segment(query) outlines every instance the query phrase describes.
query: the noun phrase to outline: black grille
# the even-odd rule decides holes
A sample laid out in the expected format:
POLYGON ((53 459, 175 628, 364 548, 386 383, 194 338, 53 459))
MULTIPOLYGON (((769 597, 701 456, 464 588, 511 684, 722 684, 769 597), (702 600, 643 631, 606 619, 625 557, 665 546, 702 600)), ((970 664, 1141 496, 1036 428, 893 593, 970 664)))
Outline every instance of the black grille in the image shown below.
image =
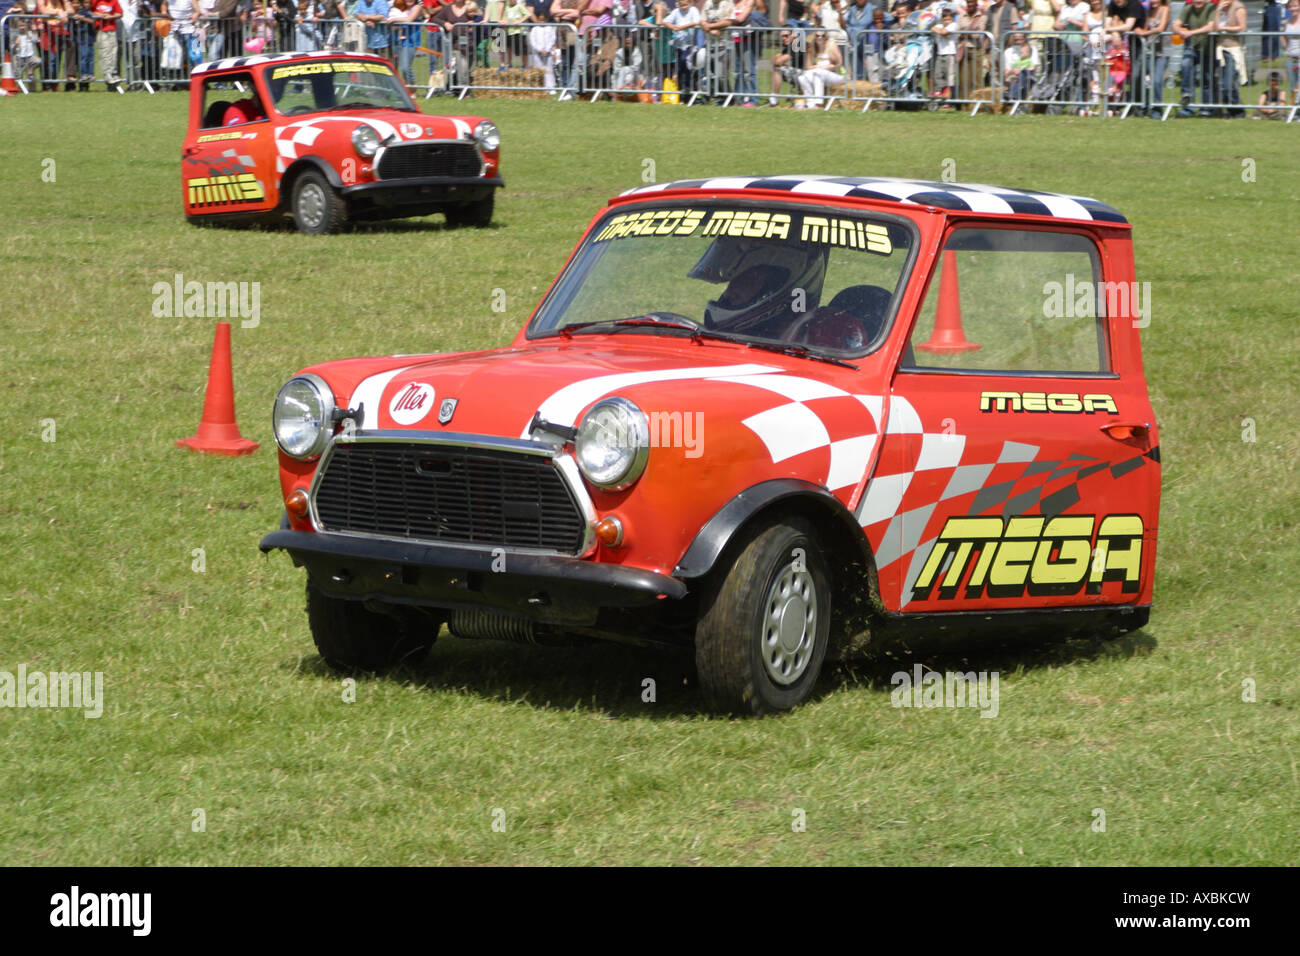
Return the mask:
POLYGON ((478 152, 473 144, 466 142, 435 143, 396 145, 385 150, 379 161, 377 175, 384 180, 423 177, 478 177, 481 172, 481 164, 478 152))
POLYGON ((548 458, 504 451, 393 442, 367 442, 336 445, 315 492, 315 505, 322 529, 440 542, 539 549, 577 555, 581 552, 586 527, 581 511, 563 477, 548 458))

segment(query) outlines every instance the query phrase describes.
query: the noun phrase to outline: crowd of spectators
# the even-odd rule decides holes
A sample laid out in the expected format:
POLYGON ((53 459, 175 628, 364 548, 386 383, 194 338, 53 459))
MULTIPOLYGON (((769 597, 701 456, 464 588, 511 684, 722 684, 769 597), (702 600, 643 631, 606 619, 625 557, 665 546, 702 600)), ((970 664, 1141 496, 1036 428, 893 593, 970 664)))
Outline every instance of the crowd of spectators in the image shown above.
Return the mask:
MULTIPOLYGON (((776 0, 0 0, 0 17, 10 14, 4 42, 16 75, 39 90, 88 90, 96 76, 112 90, 121 89, 124 60, 129 48, 132 81, 181 81, 195 63, 243 53, 331 49, 374 52, 390 58, 408 85, 416 86, 416 60, 427 62, 426 74, 452 91, 471 86, 473 68, 540 70, 544 87, 565 97, 580 89, 603 90, 627 98, 698 97, 750 107, 794 97, 796 106, 817 107, 826 95, 850 82, 876 84, 884 95, 962 102, 996 85, 1006 100, 1047 102, 1084 111, 1104 94, 1157 115, 1167 101, 1164 92, 1172 48, 1180 47, 1180 110, 1242 115, 1241 90, 1257 78, 1247 62, 1246 31, 1271 31, 1251 54, 1277 74, 1261 74, 1260 108, 1294 104, 1300 80, 1300 0, 1267 0, 1253 27, 1242 0, 1186 0, 1175 13, 1168 0, 776 0), (760 75, 771 79, 766 94, 759 91, 760 75)), ((1263 108, 1256 115, 1282 115, 1263 108)))

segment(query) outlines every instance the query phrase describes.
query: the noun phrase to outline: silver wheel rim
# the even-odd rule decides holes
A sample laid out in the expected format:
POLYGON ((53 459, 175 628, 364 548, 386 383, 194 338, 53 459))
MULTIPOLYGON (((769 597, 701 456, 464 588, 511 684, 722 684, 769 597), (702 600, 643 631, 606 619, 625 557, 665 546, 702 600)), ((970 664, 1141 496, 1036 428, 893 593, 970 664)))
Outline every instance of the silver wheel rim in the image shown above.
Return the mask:
POLYGON ((325 215, 326 199, 322 187, 314 181, 304 185, 299 192, 298 201, 298 217, 302 224, 309 228, 317 228, 323 223, 325 215))
POLYGON ((805 674, 811 659, 817 627, 817 596, 811 574, 806 569, 797 571, 795 561, 782 568, 769 590, 764 603, 764 614, 761 641, 761 653, 765 669, 774 682, 782 686, 792 684, 805 674))

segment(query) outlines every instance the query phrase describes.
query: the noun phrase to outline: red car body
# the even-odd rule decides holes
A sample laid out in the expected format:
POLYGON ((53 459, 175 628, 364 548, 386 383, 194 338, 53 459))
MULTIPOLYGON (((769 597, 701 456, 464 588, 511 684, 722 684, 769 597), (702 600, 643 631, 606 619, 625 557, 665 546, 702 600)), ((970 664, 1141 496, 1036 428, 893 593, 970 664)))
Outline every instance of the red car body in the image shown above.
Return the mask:
POLYGON ((485 225, 490 221, 495 190, 501 186, 499 136, 493 124, 479 116, 433 116, 421 112, 387 60, 373 54, 334 52, 235 57, 201 64, 192 70, 188 131, 182 154, 181 184, 185 214, 193 222, 294 219, 303 232, 328 232, 350 220, 417 216, 442 211, 453 224, 485 225), (316 187, 302 196, 304 174, 312 174, 316 187))
MULTIPOLYGON (((1049 619, 1120 631, 1144 625, 1151 604, 1160 485, 1158 435, 1143 376, 1137 307, 1117 302, 1095 319, 1032 316, 1039 302, 1086 310, 1082 292, 1064 303, 1036 288, 1058 266, 1091 262, 1097 291, 1135 287, 1130 226, 1115 210, 1089 199, 958 184, 825 177, 697 180, 631 191, 600 211, 531 321, 507 348, 477 353, 342 360, 305 369, 331 390, 336 408, 319 457, 279 455, 286 521, 261 547, 287 549, 329 599, 431 608, 460 635, 532 639, 572 635, 660 643, 696 641, 705 691, 723 709, 780 710, 807 697, 809 661, 773 650, 775 683, 764 691, 762 660, 720 665, 729 633, 757 627, 753 642, 801 641, 790 615, 834 617, 826 642, 832 652, 893 631, 1049 619), (538 327, 566 301, 570 316, 587 288, 617 244, 688 229, 756 236, 778 219, 831 247, 812 254, 832 268, 877 234, 898 260, 898 280, 877 316, 852 329, 851 345, 820 350, 807 343, 850 322, 835 308, 819 305, 798 341, 757 342, 684 326, 678 313, 649 313, 618 326, 576 324, 565 332, 538 327), (598 485, 575 462, 575 428, 611 397, 631 403, 651 426, 644 468, 628 487, 598 485), (765 529, 785 522, 822 568, 767 621, 715 623, 707 662, 698 628, 729 592, 742 618, 747 575, 779 589, 782 557, 741 561, 765 529), (1068 353, 1088 371, 978 366, 1056 360, 1068 353), (994 341, 1003 309, 1020 316, 1001 347, 994 341), (800 672, 799 688, 783 683, 781 659, 800 672), (541 528, 551 511, 567 512, 564 527, 541 528), (703 434, 695 455, 686 434, 694 421, 703 434)), ((665 298, 677 293, 675 270, 664 275, 665 298)), ((741 634, 733 651, 744 658, 752 638, 741 634)), ((1066 294, 1085 279, 1062 276, 1066 294)))

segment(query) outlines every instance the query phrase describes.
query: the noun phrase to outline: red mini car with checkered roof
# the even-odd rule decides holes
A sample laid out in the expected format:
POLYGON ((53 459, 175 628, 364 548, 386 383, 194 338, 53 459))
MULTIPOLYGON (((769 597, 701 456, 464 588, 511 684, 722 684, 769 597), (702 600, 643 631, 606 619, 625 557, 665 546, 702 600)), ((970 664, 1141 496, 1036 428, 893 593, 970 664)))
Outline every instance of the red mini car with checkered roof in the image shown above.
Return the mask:
POLYGON ((386 59, 375 55, 334 51, 235 57, 199 64, 191 74, 189 128, 182 155, 182 188, 185 213, 191 223, 292 220, 300 231, 311 234, 332 233, 349 221, 412 217, 444 212, 449 225, 487 226, 492 219, 496 189, 501 188, 499 130, 489 119, 473 116, 437 116, 422 113, 386 59))
POLYGON ((508 347, 484 352, 342 360, 311 366, 287 381, 273 407, 286 518, 261 548, 286 550, 308 573, 308 622, 323 658, 338 667, 376 669, 426 652, 444 623, 453 635, 544 643, 594 639, 694 646, 700 686, 711 707, 750 714, 786 710, 809 698, 827 655, 844 656, 899 634, 1018 624, 1112 634, 1143 626, 1151 605, 1160 481, 1158 436, 1143 374, 1130 226, 1116 210, 1093 199, 988 186, 858 177, 780 176, 685 181, 632 189, 600 211, 523 329, 508 347))

